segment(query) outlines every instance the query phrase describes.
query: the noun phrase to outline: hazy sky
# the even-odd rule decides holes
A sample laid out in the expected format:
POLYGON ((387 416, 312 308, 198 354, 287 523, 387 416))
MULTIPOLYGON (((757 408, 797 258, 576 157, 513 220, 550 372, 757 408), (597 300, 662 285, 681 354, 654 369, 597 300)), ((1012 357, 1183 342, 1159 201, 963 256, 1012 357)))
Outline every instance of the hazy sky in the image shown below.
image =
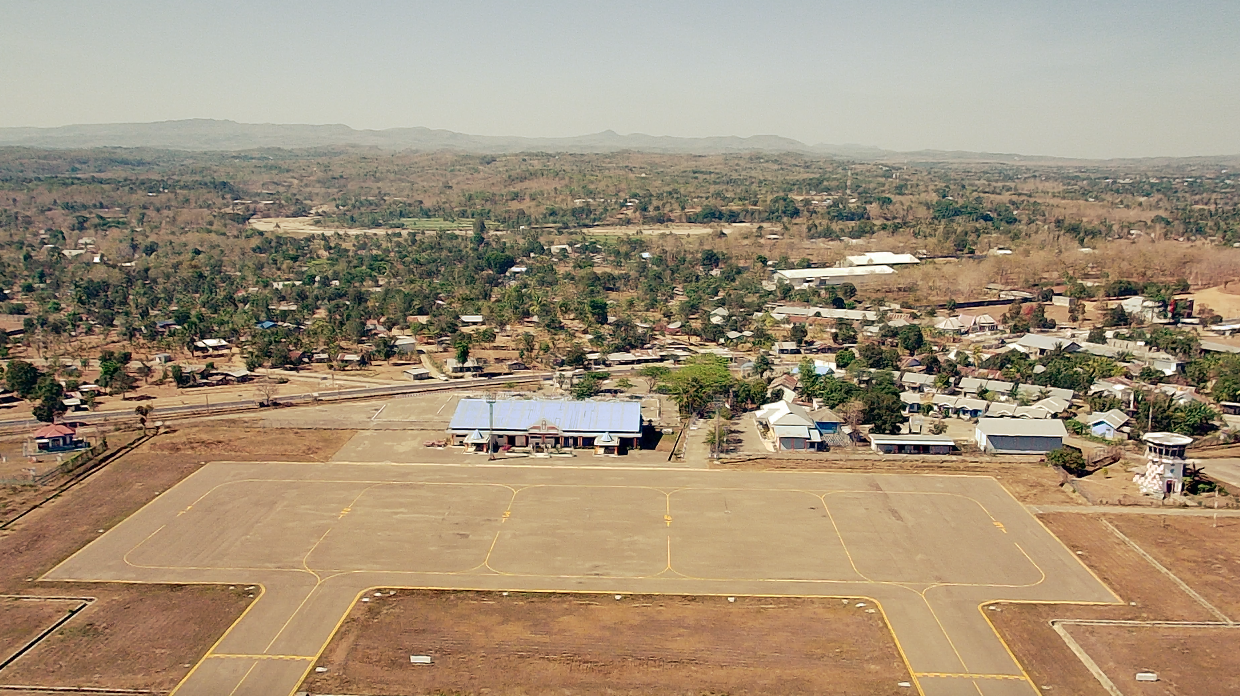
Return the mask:
POLYGON ((212 118, 279 123, 343 123, 356 128, 423 126, 487 135, 567 136, 606 130, 680 136, 779 134, 810 143, 856 143, 903 150, 930 148, 1091 157, 1240 154, 1240 0, 1032 0, 748 2, 415 2, 277 2, 0 0, 0 127, 212 118))

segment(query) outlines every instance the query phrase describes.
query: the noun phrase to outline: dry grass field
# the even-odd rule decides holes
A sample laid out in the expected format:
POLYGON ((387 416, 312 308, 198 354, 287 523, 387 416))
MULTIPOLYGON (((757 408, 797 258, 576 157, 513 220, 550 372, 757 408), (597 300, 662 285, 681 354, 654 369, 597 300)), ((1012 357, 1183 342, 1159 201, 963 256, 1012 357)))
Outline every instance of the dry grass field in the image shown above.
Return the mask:
POLYGON ((627 596, 621 602, 608 595, 586 595, 404 591, 356 606, 324 654, 325 673, 312 675, 303 687, 312 693, 421 694, 444 693, 502 693, 544 696, 571 694, 792 694, 825 693, 881 695, 907 693, 897 682, 910 680, 881 614, 870 614, 839 600, 740 597, 732 604, 722 597, 627 596), (410 664, 410 653, 432 655, 432 666, 410 664))

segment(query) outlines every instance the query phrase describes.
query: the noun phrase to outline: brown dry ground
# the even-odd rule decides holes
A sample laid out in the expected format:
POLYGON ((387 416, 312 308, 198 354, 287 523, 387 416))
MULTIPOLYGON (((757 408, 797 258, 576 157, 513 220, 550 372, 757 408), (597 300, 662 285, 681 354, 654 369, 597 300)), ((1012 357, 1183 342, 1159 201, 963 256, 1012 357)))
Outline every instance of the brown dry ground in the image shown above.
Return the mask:
POLYGON ((955 458, 919 459, 914 456, 892 460, 858 456, 827 459, 818 457, 799 459, 758 458, 745 460, 711 462, 711 468, 751 470, 781 470, 851 472, 898 474, 978 475, 992 476, 1021 503, 1036 505, 1061 505, 1080 504, 1081 500, 1072 496, 1061 487, 1061 478, 1055 469, 1038 462, 990 462, 955 458))
MULTIPOLYGON (((1098 606, 1021 604, 1000 604, 1000 611, 985 612, 1036 683, 1052 687, 1051 693, 1106 696, 1104 690, 1051 628, 1048 621, 1068 618, 1127 620, 1218 621, 1102 524, 1101 517, 1070 513, 1041 514, 1040 520, 1083 560, 1122 599, 1136 605, 1098 606)), ((1210 601, 1226 612, 1227 598, 1212 562, 1219 559, 1238 568, 1235 540, 1240 531, 1240 521, 1231 520, 1230 535, 1206 534, 1210 519, 1173 516, 1113 515, 1106 518, 1210 601)), ((1148 636, 1152 645, 1127 649, 1121 641, 1111 646, 1105 657, 1116 671, 1112 676, 1126 691, 1149 653, 1159 645, 1177 656, 1179 669, 1207 673, 1230 669, 1240 654, 1240 630, 1209 632, 1215 649, 1183 655, 1172 641, 1178 634, 1192 635, 1208 629, 1167 629, 1143 627, 1134 629, 1137 636, 1148 636)), ((1132 691, 1138 693, 1209 694, 1231 691, 1167 690, 1164 682, 1162 691, 1132 691)), ((1088 635, 1075 626, 1068 629, 1074 637, 1088 635)), ((1096 641, 1085 649, 1095 657, 1096 641)))
POLYGON ((1221 611, 1234 620, 1240 619, 1240 517, 1221 517, 1216 521, 1209 517, 1174 517, 1135 515, 1117 515, 1109 518, 1112 524, 1221 611))
POLYGON ((629 596, 618 602, 610 595, 589 595, 405 591, 356 605, 318 662, 329 671, 312 675, 302 687, 313 693, 414 694, 444 693, 459 694, 497 693, 536 696, 591 694, 882 694, 908 693, 896 684, 910 679, 881 613, 870 614, 840 600, 737 598, 734 604, 721 597, 629 596), (433 666, 410 664, 410 654, 431 655, 433 666))
POLYGON ((37 577, 203 465, 212 459, 305 461, 327 459, 354 434, 349 431, 279 431, 279 438, 270 431, 213 423, 159 436, 114 462, 0 534, 0 594, 91 596, 98 600, 25 656, 0 672, 0 684, 168 690, 175 685, 251 602, 251 592, 223 587, 73 583, 39 583, 37 577))
POLYGON ((1240 693, 1240 659, 1235 649, 1240 643, 1240 628, 1129 627, 1107 626, 1069 626, 1069 632, 1097 663, 1104 673, 1128 696, 1180 696, 1240 693), (1140 671, 1156 672, 1160 681, 1152 683, 1135 682, 1135 674, 1140 671))
POLYGON ((75 601, 35 601, 7 598, 0 600, 0 660, 7 659, 40 633, 80 603, 75 601))
POLYGON ((0 684, 41 686, 171 690, 239 615, 254 593, 214 586, 142 586, 118 590, 110 586, 73 585, 75 591, 97 597, 92 604, 0 673, 0 684))
MULTIPOLYGON (((70 480, 73 476, 59 476, 49 481, 45 486, 16 485, 10 486, 0 486, 0 522, 8 521, 38 502, 45 499, 59 486, 70 480)), ((106 433, 110 451, 115 451, 126 446, 139 437, 140 433, 136 431, 106 433)), ((34 465, 41 472, 56 466, 54 458, 42 457, 41 463, 34 465)), ((13 467, 14 461, 10 454, 10 475, 18 473, 21 466, 32 466, 24 463, 17 467, 13 467)), ((20 454, 20 442, 17 450, 20 454)))

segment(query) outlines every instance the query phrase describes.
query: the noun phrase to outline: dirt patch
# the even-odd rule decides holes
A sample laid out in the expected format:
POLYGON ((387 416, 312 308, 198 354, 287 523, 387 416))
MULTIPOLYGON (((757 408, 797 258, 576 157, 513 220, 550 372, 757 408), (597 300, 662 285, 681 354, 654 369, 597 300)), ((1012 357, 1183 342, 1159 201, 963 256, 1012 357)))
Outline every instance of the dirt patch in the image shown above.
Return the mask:
POLYGON ((1112 524, 1222 612, 1234 620, 1240 617, 1240 596, 1235 589, 1240 586, 1240 518, 1220 517, 1216 523, 1211 517, 1185 516, 1115 515, 1107 518, 1112 524))
POLYGON ((168 691, 173 688, 247 606, 252 593, 215 586, 144 586, 126 587, 77 585, 71 591, 97 597, 96 601, 0 673, 0 683, 39 686, 65 686, 168 691))
MULTIPOLYGON (((1051 686, 1054 693, 1107 696, 1103 689, 1049 625, 1052 619, 1097 619, 1155 621, 1217 621, 1217 619, 1111 532, 1098 517, 1073 513, 1058 513, 1039 516, 1049 529, 1084 561, 1126 604, 1107 606, 1019 604, 997 604, 999 610, 985 613, 1039 686, 1051 686)), ((1168 535, 1175 535, 1177 547, 1194 547, 1202 535, 1192 526, 1199 518, 1143 515, 1117 515, 1106 518, 1126 533, 1152 525, 1161 530, 1161 519, 1168 518, 1168 535)), ((1134 680, 1129 666, 1141 663, 1145 648, 1142 644, 1130 651, 1117 644, 1110 658, 1118 671, 1113 676, 1127 695, 1134 680)), ((1142 627, 1135 629, 1137 637, 1147 635, 1156 646, 1162 635, 1178 635, 1160 628, 1142 627)), ((1164 682, 1161 690, 1147 693, 1231 693, 1226 691, 1167 690, 1164 682)), ((1240 630, 1229 643, 1232 656, 1240 646, 1240 630)), ((1145 550, 1154 556, 1154 544, 1132 537, 1145 550)), ((1217 672, 1228 660, 1206 663, 1217 672)), ((1205 590, 1186 577, 1180 576, 1201 593, 1205 590)), ((1080 636, 1081 626, 1068 628, 1073 636, 1080 636)), ((1166 645, 1170 655, 1179 655, 1178 650, 1166 645)), ((1092 646, 1085 649, 1096 658, 1092 646)), ((1202 520, 1208 528, 1210 519, 1202 520)))
POLYGON ((175 432, 157 437, 144 449, 153 453, 187 454, 194 453, 207 456, 212 460, 247 461, 326 461, 356 433, 347 430, 287 429, 247 429, 235 427, 236 421, 225 421, 221 423, 179 429, 175 432))
POLYGON ((81 601, 66 600, 48 601, 38 601, 10 598, 2 598, 0 602, 0 661, 7 659, 74 608, 80 605, 81 601))
POLYGON ((1101 626, 1066 626, 1069 632, 1124 694, 1138 695, 1195 694, 1234 694, 1240 692, 1240 628, 1141 627, 1101 626), (1141 671, 1156 672, 1160 681, 1153 683, 1135 682, 1135 674, 1141 671))
POLYGON ((591 693, 624 694, 698 694, 907 693, 897 682, 911 681, 881 614, 869 614, 839 600, 739 598, 732 604, 722 597, 628 596, 618 602, 610 595, 462 593, 410 591, 356 605, 318 663, 329 671, 311 676, 302 688, 315 693, 515 693, 529 696, 591 693), (431 655, 434 665, 410 665, 410 654, 431 655))
POLYGON ((247 593, 210 586, 187 587, 147 585, 39 583, 36 578, 212 459, 301 461, 327 458, 353 434, 349 431, 258 430, 212 424, 208 426, 191 426, 156 438, 110 464, 80 484, 0 533, 0 593, 91 596, 98 600, 67 623, 44 643, 2 671, 0 683, 77 687, 167 689, 176 684, 251 600, 247 593))
MULTIPOLYGON (((1058 513, 1039 516, 1045 525, 1112 589, 1125 602, 1136 602, 1136 606, 1129 606, 1122 616, 1097 617, 1092 615, 1081 615, 1080 618, 1118 618, 1146 620, 1213 621, 1218 619, 1185 593, 1168 578, 1159 572, 1104 525, 1101 517, 1072 513, 1058 513)), ((1117 516, 1110 516, 1109 520, 1114 521, 1117 516)))
POLYGON ((1034 462, 985 462, 948 458, 933 460, 922 460, 911 457, 894 460, 863 458, 847 458, 825 459, 819 457, 799 459, 759 458, 752 459, 711 461, 711 468, 743 470, 780 470, 850 472, 859 473, 973 475, 992 476, 1021 503, 1039 505, 1062 505, 1081 504, 1081 499, 1072 496, 1061 487, 1062 478, 1056 470, 1043 464, 1034 462))
POLYGON ((1201 314, 1204 306, 1224 318, 1231 318, 1240 316, 1240 282, 1230 280, 1226 285, 1200 291, 1189 296, 1194 300, 1196 314, 1201 314))

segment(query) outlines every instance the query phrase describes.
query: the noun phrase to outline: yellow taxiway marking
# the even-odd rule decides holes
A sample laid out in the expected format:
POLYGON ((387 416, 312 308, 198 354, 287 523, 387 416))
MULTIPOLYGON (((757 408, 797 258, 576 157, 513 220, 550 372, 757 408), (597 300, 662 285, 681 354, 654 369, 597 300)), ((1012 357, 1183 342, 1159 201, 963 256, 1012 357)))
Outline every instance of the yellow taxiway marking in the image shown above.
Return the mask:
POLYGON ((672 520, 672 519, 671 515, 665 515, 664 518, 666 525, 670 527, 672 520))
POLYGON ((317 658, 313 656, 279 655, 267 654, 231 654, 215 653, 205 656, 209 658, 265 660, 282 660, 303 661, 307 660, 312 661, 317 658))
POLYGON ((956 673, 916 672, 914 676, 920 678, 949 678, 972 679, 1014 680, 1021 681, 1027 680, 1024 676, 1019 675, 999 674, 956 673))
POLYGON ((338 519, 342 519, 345 516, 350 512, 351 512, 351 507, 346 507, 342 509, 342 510, 339 514, 338 519))
POLYGON ((993 523, 998 529, 1004 533, 1008 533, 1005 527, 1002 523, 998 521, 994 521, 993 523))

